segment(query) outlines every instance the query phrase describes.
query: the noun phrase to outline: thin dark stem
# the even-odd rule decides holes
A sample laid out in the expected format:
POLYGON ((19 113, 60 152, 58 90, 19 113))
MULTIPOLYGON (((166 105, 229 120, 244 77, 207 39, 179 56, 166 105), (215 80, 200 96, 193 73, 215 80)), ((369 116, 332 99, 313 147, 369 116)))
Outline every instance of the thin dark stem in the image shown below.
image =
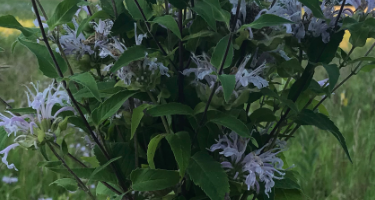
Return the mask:
MULTIPOLYGON (((69 96, 74 106, 78 112, 84 123, 89 132, 89 133, 104 155, 107 159, 107 161, 111 159, 109 155, 105 149, 96 136, 87 120, 74 97, 65 80, 62 80, 63 85, 69 96)), ((45 44, 53 61, 55 66, 58 73, 61 78, 65 78, 58 63, 48 42, 48 39, 44 30, 40 16, 35 0, 31 0, 37 19, 45 44)), ((120 184, 124 191, 128 191, 124 181, 119 174, 117 170, 115 170, 114 171, 120 184)), ((111 166, 115 169, 115 168, 112 162, 111 166)))
POLYGON ((337 27, 338 23, 344 8, 346 1, 347 0, 343 0, 342 5, 341 4, 340 10, 337 17, 335 24, 335 27, 337 27))
POLYGON ((50 143, 47 143, 47 144, 53 153, 63 165, 68 171, 76 180, 81 189, 87 193, 90 197, 91 199, 95 200, 96 198, 92 195, 90 191, 86 186, 80 179, 70 168, 66 163, 63 158, 59 156, 59 155, 55 150, 50 143))
MULTIPOLYGON (((349 75, 333 89, 331 92, 332 93, 334 92, 340 87, 354 75, 355 75, 360 66, 361 66, 362 62, 362 60, 349 75)), ((289 135, 289 137, 285 139, 286 141, 293 136, 295 132, 299 129, 300 125, 297 125, 292 131, 289 135)), ((317 109, 328 97, 326 95, 325 97, 321 99, 317 105, 313 108, 313 111, 317 109)), ((364 56, 368 56, 372 50, 373 50, 375 46, 375 41, 370 48, 366 53, 364 56)))
MULTIPOLYGON (((85 168, 88 168, 88 166, 86 165, 77 158, 71 154, 69 153, 67 153, 68 157, 70 157, 70 158, 81 166, 85 168)), ((108 188, 110 189, 117 194, 121 194, 122 193, 107 183, 102 181, 100 182, 104 184, 102 185, 104 185, 108 188)), ((52 142, 50 143, 52 144, 58 148, 59 149, 60 149, 60 145, 56 144, 58 143, 52 142)))
MULTIPOLYGON (((179 62, 178 81, 178 102, 183 103, 184 103, 185 96, 184 95, 184 77, 185 77, 182 72, 183 72, 184 68, 183 51, 183 42, 181 39, 179 42, 179 62)), ((178 15, 178 22, 179 30, 182 37, 182 31, 183 27, 182 22, 183 24, 182 14, 182 10, 179 10, 178 15)), ((185 123, 184 116, 180 115, 182 116, 178 116, 178 119, 179 127, 184 127, 185 123)))
POLYGON ((0 102, 2 102, 7 108, 11 109, 13 107, 9 105, 5 100, 0 97, 0 102))
POLYGON ((45 19, 48 20, 48 17, 40 2, 41 1, 37 0, 36 1, 41 11, 42 12, 45 19))
POLYGON ((165 2, 165 10, 167 16, 169 13, 169 11, 168 0, 163 1, 165 2))
POLYGON ((118 14, 116 5, 115 0, 111 0, 112 5, 114 13, 116 18, 118 17, 118 14))
MULTIPOLYGON (((241 0, 238 0, 238 6, 237 4, 236 14, 234 18, 232 26, 231 31, 227 45, 219 70, 218 75, 220 75, 222 74, 226 59, 227 59, 228 54, 229 50, 232 40, 233 34, 235 30, 236 23, 239 15, 239 12, 241 4, 241 0)), ((200 126, 202 126, 206 117, 208 109, 213 98, 215 92, 219 84, 218 81, 216 81, 210 95, 205 107, 202 118, 200 122, 200 126)))
MULTIPOLYGON (((165 118, 164 117, 164 116, 159 117, 161 118, 162 122, 167 134, 171 133, 170 129, 169 128, 168 124, 165 118)), ((155 98, 150 91, 147 91, 147 93, 154 104, 158 104, 155 98)))
MULTIPOLYGON (((161 45, 157 38, 155 36, 151 31, 150 24, 149 24, 145 15, 142 9, 139 4, 138 0, 134 0, 134 3, 135 1, 137 7, 141 14, 145 24, 148 32, 151 36, 153 40, 154 40, 156 44, 163 54, 165 56, 169 55, 167 53, 161 45)), ((169 59, 168 59, 173 66, 178 72, 178 70, 174 63, 169 59)))
MULTIPOLYGON (((90 16, 92 16, 92 12, 90 6, 88 4, 87 8, 90 16)), ((88 1, 86 0, 85 0, 86 2, 88 1)))

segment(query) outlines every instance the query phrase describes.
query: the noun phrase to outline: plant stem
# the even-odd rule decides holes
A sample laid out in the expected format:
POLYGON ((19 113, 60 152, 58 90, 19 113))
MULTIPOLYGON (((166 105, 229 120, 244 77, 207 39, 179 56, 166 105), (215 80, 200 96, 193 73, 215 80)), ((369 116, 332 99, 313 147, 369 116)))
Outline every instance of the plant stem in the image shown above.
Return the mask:
MULTIPOLYGON (((179 42, 179 62, 178 81, 178 102, 183 103, 184 103, 185 96, 184 95, 184 77, 185 77, 182 72, 183 72, 184 68, 183 53, 183 42, 181 39, 179 42)), ((182 16, 182 10, 179 10, 178 15, 178 22, 179 30, 182 37, 182 29, 183 29, 182 25, 183 21, 182 16)), ((185 123, 184 116, 180 115, 182 116, 177 116, 178 122, 180 129, 182 129, 185 125, 185 123)))
POLYGON ((96 198, 92 195, 90 191, 86 186, 80 179, 70 168, 66 163, 63 158, 59 156, 57 152, 55 150, 50 143, 47 143, 47 144, 55 156, 61 161, 63 165, 68 171, 76 180, 80 188, 84 191, 89 195, 91 199, 95 200, 96 198))
POLYGON ((111 0, 112 5, 114 13, 116 18, 118 17, 118 14, 116 5, 115 0, 111 0))
MULTIPOLYGON (((229 51, 230 46, 232 41, 232 39, 235 29, 236 24, 239 14, 239 12, 241 4, 241 0, 238 0, 238 4, 236 10, 236 14, 234 18, 230 34, 226 49, 222 60, 221 65, 219 69, 218 75, 221 75, 223 72, 224 67, 229 51)), ((202 118, 199 124, 201 126, 202 126, 206 117, 208 109, 213 98, 213 96, 220 82, 216 81, 210 95, 205 107, 202 118)))
MULTIPOLYGON (((63 85, 69 96, 74 106, 77 110, 85 125, 89 132, 89 133, 104 155, 107 159, 107 161, 111 159, 109 155, 103 146, 100 142, 91 128, 91 127, 84 115, 73 95, 67 84, 65 80, 62 80, 63 85)), ((37 19, 45 44, 52 59, 58 73, 61 78, 65 78, 58 63, 48 42, 48 39, 44 30, 40 16, 35 0, 31 0, 37 19)), ((111 164, 112 168, 113 168, 121 187, 124 191, 124 192, 128 190, 124 181, 120 176, 112 162, 111 164)))
MULTIPOLYGON (((167 134, 171 133, 170 129, 169 128, 168 124, 165 118, 164 117, 164 116, 159 117, 161 118, 162 122, 167 134)), ((154 104, 158 104, 156 100, 150 91, 147 91, 147 93, 154 104)))
MULTIPOLYGON (((88 4, 87 8, 90 16, 92 16, 92 12, 90 6, 88 4)), ((86 2, 88 1, 86 0, 85 0, 86 2)))
MULTIPOLYGON (((148 32, 151 36, 153 40, 154 40, 156 44, 163 54, 165 56, 167 56, 168 55, 164 49, 161 45, 157 38, 155 36, 151 31, 150 24, 149 24, 147 19, 142 9, 139 4, 138 0, 134 0, 134 3, 135 1, 137 7, 141 14, 145 24, 148 32)), ((177 69, 177 68, 173 62, 169 59, 168 59, 175 69, 177 69)))
POLYGON ((339 11, 335 24, 334 28, 335 27, 337 27, 340 17, 343 11, 344 7, 346 3, 346 0, 343 0, 342 4, 340 8, 340 11, 339 11))
POLYGON ((0 97, 0 102, 2 102, 6 107, 11 109, 13 107, 9 105, 5 100, 0 97))
POLYGON ((41 11, 42 12, 45 19, 48 20, 48 17, 40 2, 41 1, 37 0, 36 1, 41 11))
MULTIPOLYGON (((133 138, 135 153, 134 151, 135 157, 135 168, 138 168, 139 164, 138 157, 138 145, 137 132, 135 132, 133 138)), ((129 98, 130 114, 130 118, 132 119, 134 107, 135 107, 134 104, 134 98, 130 97, 132 98, 129 98)))
MULTIPOLYGON (((78 163, 80 165, 85 168, 89 168, 86 165, 77 158, 71 154, 69 153, 67 153, 68 157, 69 157, 74 161, 78 163)), ((116 189, 107 183, 107 182, 102 181, 100 182, 104 184, 102 185, 104 185, 108 188, 110 189, 117 194, 121 194, 121 192, 116 189)), ((56 144, 58 143, 52 142, 50 143, 52 144, 58 148, 59 149, 60 149, 60 145, 56 144)))
MULTIPOLYGON (((358 63, 358 64, 352 72, 341 82, 330 92, 333 93, 335 91, 347 81, 354 75, 355 75, 357 70, 358 70, 362 63, 362 61, 358 63)), ((286 141, 290 139, 299 128, 302 125, 297 125, 291 132, 289 135, 289 137, 285 139, 286 141)), ((313 111, 317 109, 327 98, 327 96, 326 96, 321 99, 321 100, 313 109, 313 111)), ((375 41, 370 48, 366 53, 364 56, 368 56, 372 50, 373 50, 375 46, 375 41)))

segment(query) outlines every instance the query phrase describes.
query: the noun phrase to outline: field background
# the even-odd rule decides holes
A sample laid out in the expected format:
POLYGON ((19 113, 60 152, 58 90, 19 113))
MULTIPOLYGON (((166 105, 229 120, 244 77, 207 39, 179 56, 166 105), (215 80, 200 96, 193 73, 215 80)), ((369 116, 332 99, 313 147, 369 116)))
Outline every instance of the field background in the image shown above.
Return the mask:
MULTIPOLYGON (((289 150, 285 152, 289 165, 295 164, 295 170, 299 171, 301 184, 306 195, 315 200, 370 200, 375 199, 375 159, 374 155, 375 149, 375 87, 375 80, 374 73, 360 73, 351 79, 342 87, 324 104, 328 110, 332 119, 346 138, 353 161, 352 165, 345 156, 337 141, 331 134, 312 127, 301 128, 296 134, 296 138, 292 140, 289 150)), ((19 148, 11 153, 8 159, 18 167, 19 171, 8 170, 5 165, 0 164, 0 179, 4 176, 18 177, 18 182, 13 184, 0 183, 0 200, 7 200, 35 200, 49 197, 54 200, 77 199, 84 199, 82 192, 71 193, 67 192, 62 188, 49 184, 56 179, 57 175, 44 169, 40 169, 35 165, 43 159, 38 153, 24 150, 19 148)), ((16 106, 23 106, 26 102, 23 85, 30 82, 43 81, 43 77, 37 69, 37 61, 31 53, 18 44, 12 54, 11 45, 20 32, 7 29, 0 28, 0 45, 5 51, 0 53, 0 96, 16 106)), ((34 18, 29 0, 0 0, 0 15, 14 14, 24 26, 33 27, 34 18)), ((51 15, 54 7, 60 1, 56 0, 41 0, 47 13, 51 15)), ((359 48, 353 53, 352 58, 360 57, 368 50, 369 44, 365 47, 359 48)), ((318 79, 322 79, 326 77, 324 70, 320 70, 317 74, 318 79)), ((342 48, 347 51, 351 48, 347 41, 341 44, 342 48)), ((351 71, 347 68, 340 73, 344 76, 351 71)), ((6 109, 1 104, 0 111, 6 109)), ((374 51, 370 56, 375 56, 374 51)), ((69 151, 74 153, 74 148, 69 151)), ((346 34, 346 40, 350 37, 346 34)))

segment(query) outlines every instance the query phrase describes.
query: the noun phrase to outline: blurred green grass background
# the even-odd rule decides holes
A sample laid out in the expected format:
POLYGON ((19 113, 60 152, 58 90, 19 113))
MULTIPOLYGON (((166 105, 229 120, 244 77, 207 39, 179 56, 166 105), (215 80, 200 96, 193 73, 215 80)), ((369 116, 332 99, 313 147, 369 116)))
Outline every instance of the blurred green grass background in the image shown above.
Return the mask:
MULTIPOLYGON (((374 156, 375 148, 375 117, 374 113, 375 107, 375 84, 374 73, 361 73, 350 80, 324 103, 330 114, 330 118, 334 121, 346 138, 353 162, 349 162, 335 138, 327 132, 311 127, 303 127, 295 134, 296 138, 290 140, 290 148, 285 153, 289 165, 295 164, 295 168, 300 174, 300 182, 306 195, 315 200, 370 200, 375 199, 375 160, 374 156)), ((18 177, 18 182, 14 184, 7 184, 0 181, 0 200, 18 199, 23 200, 45 198, 49 197, 54 200, 73 199, 84 199, 83 194, 79 192, 73 193, 66 192, 63 188, 49 184, 59 176, 35 165, 43 159, 38 153, 24 150, 20 148, 10 153, 9 160, 15 163, 19 171, 8 170, 4 165, 0 163, 0 179, 4 176, 11 176, 18 177)), ((26 103, 23 85, 43 79, 43 77, 37 68, 37 62, 33 54, 18 44, 12 54, 11 47, 13 42, 20 33, 12 30, 0 28, 0 46, 6 50, 0 53, 0 96, 7 100, 14 100, 13 106, 20 107, 26 103)), ((14 14, 24 26, 33 26, 34 17, 29 0, 1 0, 0 7, 0 15, 14 14)), ((51 15, 55 6, 60 0, 41 0, 47 13, 51 15)), ((352 56, 353 59, 364 55, 370 45, 356 49, 352 56)), ((327 76, 322 68, 317 74, 319 80, 327 76)), ((347 41, 340 45, 347 52, 351 47, 347 41)), ((346 76, 350 71, 350 66, 341 71, 342 77, 346 76)), ((4 106, 0 104, 0 111, 5 110, 4 106)), ((370 56, 375 56, 373 51, 370 56)))

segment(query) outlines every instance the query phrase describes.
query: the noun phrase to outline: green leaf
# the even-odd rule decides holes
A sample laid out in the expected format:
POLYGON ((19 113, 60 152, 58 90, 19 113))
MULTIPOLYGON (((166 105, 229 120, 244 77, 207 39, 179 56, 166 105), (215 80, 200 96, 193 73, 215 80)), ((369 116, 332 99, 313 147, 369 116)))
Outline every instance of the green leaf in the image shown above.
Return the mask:
POLYGON ((315 113, 311 110, 303 109, 297 117, 296 123, 300 124, 301 125, 313 125, 323 130, 325 130, 329 131, 334 135, 341 145, 350 161, 352 162, 346 143, 344 136, 342 134, 333 122, 325 115, 319 113, 315 113))
POLYGON ((275 26, 286 24, 293 24, 295 23, 291 21, 281 17, 275 16, 277 15, 267 14, 262 14, 258 19, 253 22, 252 23, 243 25, 239 30, 242 30, 247 28, 251 28, 260 29, 264 27, 275 26))
POLYGON ((114 1, 117 10, 117 14, 123 13, 125 10, 125 8, 123 0, 104 0, 100 0, 100 4, 103 10, 107 13, 112 17, 112 19, 116 18, 115 13, 113 7, 112 1, 114 1))
POLYGON ((89 90, 99 102, 102 102, 97 84, 94 78, 89 72, 84 72, 86 73, 77 74, 70 77, 70 81, 71 80, 80 84, 89 90))
POLYGON ((167 170, 155 169, 136 169, 130 175, 132 183, 132 188, 136 191, 151 191, 162 190, 171 187, 175 186, 179 181, 180 177, 178 172, 176 171, 167 170))
MULTIPOLYGON (((212 9, 214 16, 214 17, 216 21, 225 22, 229 29, 229 23, 231 16, 231 14, 227 11, 221 8, 221 2, 218 1, 220 0, 204 0, 204 2, 208 4, 212 9)), ((198 0, 195 5, 195 7, 197 3, 198 5, 200 1, 198 0)))
POLYGON ((103 121, 108 118, 114 115, 120 108, 127 99, 131 97, 138 92, 134 91, 122 91, 115 94, 108 99, 103 102, 99 107, 94 110, 93 111, 91 116, 94 123, 98 125, 103 121))
POLYGON ((110 159, 110 160, 103 165, 99 167, 96 168, 90 176, 89 179, 89 181, 93 179, 93 177, 103 170, 109 165, 113 162, 120 159, 121 157, 121 156, 119 157, 110 159))
POLYGON ((10 15, 0 16, 0 27, 10 28, 20 30, 24 36, 28 37, 34 34, 34 31, 32 29, 24 27, 20 24, 14 16, 10 15))
POLYGON ((114 196, 117 193, 115 193, 110 189, 103 184, 104 183, 99 182, 96 187, 96 195, 114 196))
POLYGON ((173 5, 175 7, 179 9, 185 9, 188 5, 188 0, 169 0, 169 3, 173 5))
POLYGON ((347 65, 356 63, 358 62, 362 62, 366 61, 375 62, 375 58, 373 57, 362 57, 355 59, 346 63, 349 64, 347 65))
POLYGON ((13 113, 24 114, 36 114, 36 110, 31 107, 28 107, 24 108, 15 108, 9 109, 7 110, 13 113))
POLYGON ((175 134, 169 134, 165 137, 171 147, 173 153, 179 167, 180 171, 180 177, 184 177, 187 166, 188 167, 191 154, 191 141, 190 136, 188 132, 179 132, 175 134))
POLYGON ((280 77, 288 78, 289 77, 293 77, 296 73, 300 73, 303 72, 303 69, 300 63, 297 59, 293 59, 286 61, 282 63, 278 66, 277 67, 277 71, 280 77))
POLYGON ((274 115, 273 111, 267 108, 260 108, 256 110, 250 115, 250 117, 251 121, 255 123, 264 122, 271 122, 276 120, 276 116, 274 115))
POLYGON ((56 184, 60 186, 65 188, 66 190, 71 191, 76 191, 78 187, 77 183, 74 179, 68 178, 61 178, 63 179, 59 179, 51 183, 50 185, 55 184, 56 184))
POLYGON ((350 31, 351 36, 349 40, 352 45, 356 47, 363 47, 366 43, 367 39, 370 37, 370 33, 374 31, 375 31, 375 19, 373 18, 368 18, 364 21, 360 22, 358 22, 353 18, 346 17, 343 21, 342 29, 346 29, 350 31))
POLYGON ((284 175, 283 179, 279 180, 275 179, 275 188, 286 189, 294 189, 301 190, 301 188, 299 184, 298 185, 297 180, 294 176, 294 175, 293 171, 286 171, 285 175, 284 175))
POLYGON ((314 16, 315 17, 324 19, 325 18, 321 8, 320 5, 320 1, 318 0, 297 0, 299 1, 311 10, 314 16))
POLYGON ((112 67, 110 71, 113 72, 115 72, 121 68, 121 67, 129 65, 131 62, 142 59, 145 57, 146 49, 142 46, 137 46, 137 45, 127 49, 119 58, 115 63, 113 67, 112 67))
POLYGON ((102 11, 99 11, 95 13, 90 17, 83 20, 80 24, 77 30, 76 37, 78 37, 82 32, 89 24, 91 22, 96 19, 109 19, 110 17, 105 11, 101 10, 102 11))
POLYGON ((343 39, 343 38, 345 31, 338 31, 340 32, 331 33, 330 36, 331 40, 327 43, 322 42, 322 37, 310 37, 306 40, 310 43, 307 50, 307 54, 310 62, 317 63, 321 62, 324 63, 329 64, 335 56, 338 48, 343 39))
POLYGON ((234 116, 222 114, 215 114, 215 116, 213 116, 209 117, 209 121, 226 127, 232 130, 242 137, 248 137, 250 136, 250 132, 246 125, 240 120, 234 117, 234 116))
POLYGON ((224 56, 226 53, 227 48, 228 44, 230 45, 228 50, 224 65, 223 64, 223 69, 230 67, 230 65, 231 65, 234 53, 233 50, 233 46, 232 41, 229 41, 231 38, 229 34, 221 39, 215 48, 211 59, 211 64, 217 68, 219 69, 221 67, 224 57, 224 56))
POLYGON ((209 4, 204 1, 195 1, 195 5, 191 9, 204 19, 207 23, 215 32, 217 31, 215 15, 214 14, 213 7, 209 4))
POLYGON ((60 166, 62 163, 61 161, 43 161, 41 162, 40 162, 36 165, 39 167, 47 167, 47 168, 60 166))
MULTIPOLYGON (((56 78, 60 77, 57 71, 54 63, 53 60, 50 55, 48 49, 44 46, 37 43, 22 40, 18 37, 18 41, 30 50, 37 58, 39 66, 40 71, 46 76, 52 78, 56 78)), ((61 55, 55 52, 53 52, 54 55, 61 69, 62 73, 66 72, 67 66, 64 60, 61 56, 61 55)))
MULTIPOLYGON (((134 20, 140 20, 144 21, 142 14, 136 4, 134 0, 125 0, 125 4, 127 8, 127 9, 132 16, 134 20)), ((149 20, 152 16, 152 10, 149 6, 146 0, 138 0, 138 3, 144 14, 146 18, 146 20, 149 20)))
POLYGON ((111 30, 112 34, 116 35, 125 33, 134 29, 134 21, 131 16, 128 12, 129 11, 125 11, 119 15, 113 25, 111 30))
POLYGON ((68 151, 68 147, 66 142, 65 141, 65 137, 64 137, 60 146, 60 150, 63 156, 64 155, 65 155, 69 153, 68 151))
POLYGON ((224 94, 224 98, 226 102, 228 102, 232 94, 235 87, 236 82, 235 75, 230 75, 222 74, 224 75, 219 75, 218 78, 220 81, 222 85, 224 94))
POLYGON ((166 28, 170 30, 180 39, 182 39, 182 37, 177 23, 174 18, 170 15, 163 15, 165 16, 157 17, 151 22, 157 23, 161 25, 166 27, 166 28))
MULTIPOLYGON (((114 143, 106 143, 107 149, 107 151, 111 158, 121 157, 121 158, 113 163, 113 164, 117 166, 118 169, 121 169, 121 171, 124 177, 128 178, 133 169, 135 169, 135 155, 133 147, 133 144, 126 143, 122 142, 118 142, 114 143)), ((94 151, 96 157, 102 166, 103 165, 108 161, 101 151, 97 146, 95 146, 94 151)))
POLYGON ((147 160, 151 169, 155 169, 154 156, 160 141, 167 135, 165 134, 160 134, 152 138, 148 146, 147 153, 147 160))
POLYGON ((49 18, 47 22, 48 25, 50 30, 52 30, 57 26, 63 24, 65 24, 71 22, 74 15, 78 9, 79 7, 76 5, 82 0, 65 0, 60 3, 57 6, 52 16, 52 17, 49 18))
POLYGON ((224 200, 225 194, 229 192, 229 181, 227 175, 223 169, 220 163, 216 161, 204 151, 200 151, 195 154, 190 160, 190 164, 187 170, 187 172, 195 184, 202 188, 202 189, 210 199, 219 200, 224 200))
POLYGON ((81 160, 84 161, 88 163, 93 167, 95 167, 95 168, 100 166, 99 163, 99 162, 95 156, 91 156, 93 157, 80 157, 81 160))
POLYGON ((136 131, 144 115, 144 111, 151 106, 148 104, 142 104, 133 110, 133 112, 131 120, 131 139, 133 138, 136 131))
POLYGON ((196 33, 192 34, 191 34, 183 38, 182 41, 186 41, 191 39, 203 37, 210 37, 214 35, 216 33, 208 30, 203 30, 196 33))
POLYGON ((307 199, 300 190, 294 189, 293 190, 287 189, 277 189, 276 187, 275 192, 275 199, 278 200, 303 200, 307 199))
POLYGON ((194 112, 189 106, 179 103, 172 102, 174 103, 170 103, 158 105, 148 110, 147 113, 148 114, 154 117, 157 117, 169 115, 193 115, 194 113, 194 112))
POLYGON ((375 70, 375 64, 369 64, 364 66, 359 70, 365 72, 371 72, 374 68, 375 70))
POLYGON ((340 71, 336 64, 326 65, 325 63, 323 66, 326 70, 328 74, 329 78, 329 93, 331 93, 331 92, 335 86, 338 80, 340 75, 340 71))

